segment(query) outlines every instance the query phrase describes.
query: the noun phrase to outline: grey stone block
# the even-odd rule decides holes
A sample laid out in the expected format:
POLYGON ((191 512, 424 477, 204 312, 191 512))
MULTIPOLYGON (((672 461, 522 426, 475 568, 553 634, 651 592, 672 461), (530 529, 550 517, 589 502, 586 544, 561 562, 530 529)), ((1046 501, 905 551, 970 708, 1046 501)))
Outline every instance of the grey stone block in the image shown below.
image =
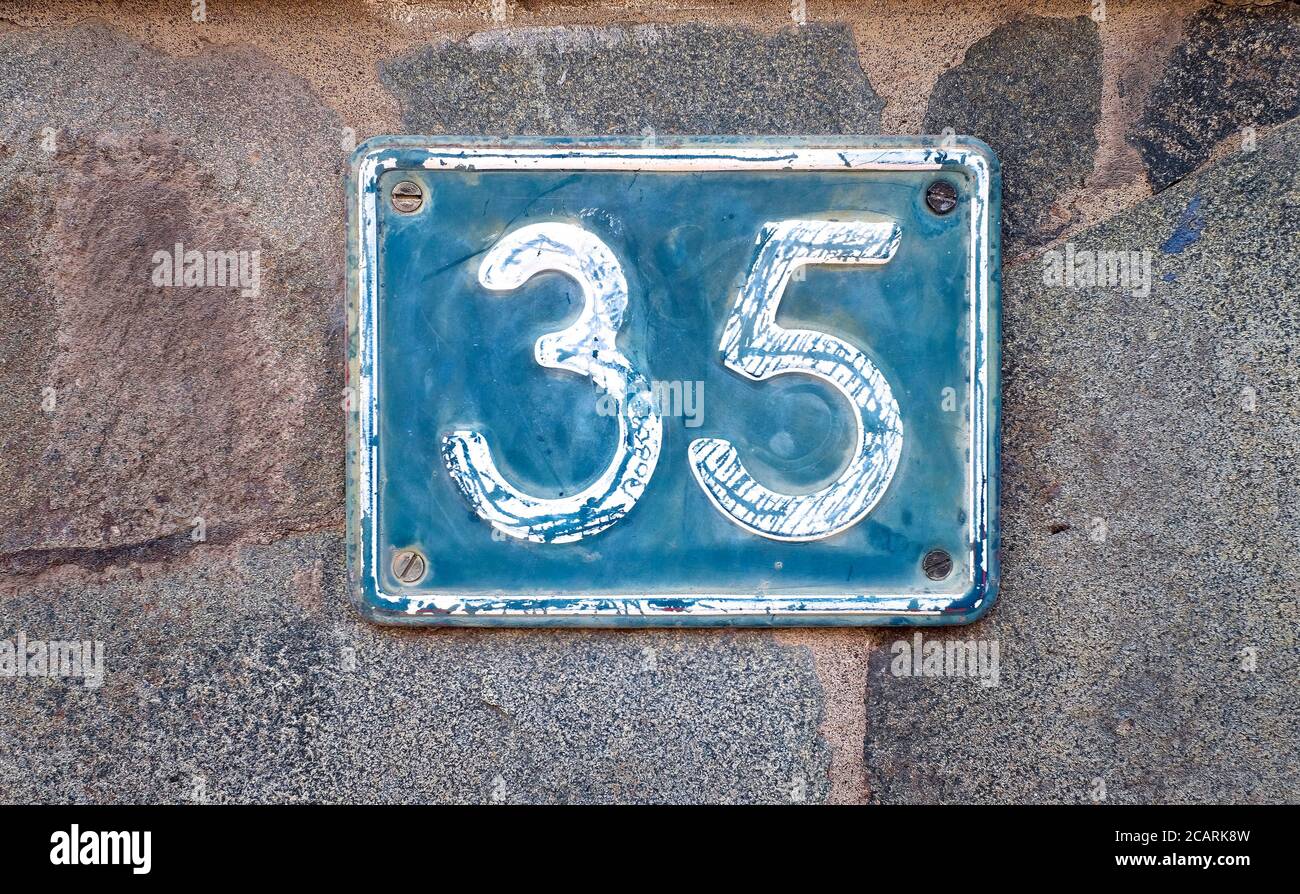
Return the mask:
POLYGON ((845 26, 812 25, 767 36, 748 28, 696 25, 494 31, 427 47, 381 64, 381 78, 401 102, 403 126, 412 133, 569 134, 878 133, 882 104, 862 71, 851 31, 845 26))
POLYGON ((941 75, 932 92, 924 120, 924 131, 938 135, 950 127, 954 133, 978 136, 998 152, 1003 172, 1003 229, 1008 251, 1049 241, 1061 229, 1048 218, 1053 201, 1065 191, 1082 185, 1094 165, 1101 95, 1101 44, 1096 23, 1084 15, 1073 19, 1026 16, 998 28, 968 48, 963 63, 941 75))
POLYGON ((205 554, 202 562, 158 576, 121 572, 102 584, 52 583, 26 589, 3 604, 0 639, 90 639, 105 644, 104 680, 94 689, 76 679, 0 678, 0 801, 11 802, 442 802, 525 803, 818 801, 826 797, 828 752, 819 736, 820 692, 807 649, 778 646, 767 633, 393 630, 362 622, 345 598, 342 537, 323 533, 205 554))
POLYGON ((1294 347, 1300 332, 1300 295, 1292 272, 1300 263, 1294 220, 1300 209, 1300 175, 1293 150, 1300 126, 1293 121, 1249 154, 1237 154, 1071 240, 1074 250, 1151 251, 1154 282, 1147 297, 1117 286, 1069 288, 1045 284, 1041 258, 1006 271, 1004 309, 1003 591, 995 611, 979 625, 932 634, 935 640, 982 638, 1000 643, 1000 686, 986 688, 966 679, 897 677, 891 671, 891 635, 880 639, 870 661, 866 763, 876 801, 1090 801, 1101 778, 1109 803, 1300 801, 1300 774, 1292 757, 1300 747, 1300 654, 1297 650, 1300 526, 1300 378, 1294 347))
POLYGON ((342 518, 342 168, 347 155, 340 123, 303 82, 250 51, 216 51, 189 58, 170 58, 99 24, 73 28, 0 32, 0 106, 5 109, 0 194, 0 316, 17 324, 0 335, 0 442, 7 460, 0 467, 0 571, 29 573, 66 562, 99 569, 119 562, 181 555, 189 548, 192 519, 203 516, 210 542, 226 542, 253 533, 313 528, 342 518), (189 250, 260 252, 260 290, 249 296, 236 286, 164 288, 154 284, 155 252, 172 252, 179 241, 189 250), (53 390, 54 408, 41 409, 46 387, 53 390))
POLYGON ((1283 2, 1261 6, 1225 6, 1213 3, 1191 17, 1184 29, 1183 39, 1167 63, 1160 82, 1150 91, 1142 117, 1130 137, 1146 164, 1148 180, 1157 192, 1204 164, 1219 141, 1242 133, 1246 126, 1267 127, 1300 115, 1300 3, 1283 2))

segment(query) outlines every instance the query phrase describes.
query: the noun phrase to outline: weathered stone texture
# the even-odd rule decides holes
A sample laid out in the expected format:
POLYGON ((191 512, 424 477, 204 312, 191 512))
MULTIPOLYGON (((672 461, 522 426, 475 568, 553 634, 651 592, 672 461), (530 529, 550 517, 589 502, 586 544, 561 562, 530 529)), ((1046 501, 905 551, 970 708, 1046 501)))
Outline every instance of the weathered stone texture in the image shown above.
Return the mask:
POLYGON ((400 98, 403 126, 412 133, 564 134, 807 133, 878 133, 881 105, 858 62, 851 31, 843 26, 812 25, 767 36, 748 29, 692 25, 594 29, 545 29, 487 32, 463 41, 448 41, 382 63, 381 79, 400 98))
POLYGON ((193 518, 202 517, 211 540, 224 541, 258 531, 317 527, 341 520, 342 346, 341 125, 300 82, 251 53, 220 52, 173 60, 98 25, 60 31, 16 31, 0 36, 0 107, 5 108, 7 163, 1 169, 0 264, 10 285, 4 297, 21 329, 6 335, 0 442, 13 460, 0 465, 0 568, 26 573, 63 561, 99 568, 120 558, 171 555, 188 547, 193 518), (259 294, 243 295, 239 287, 165 288, 154 285, 155 251, 172 252, 177 242, 196 250, 260 252, 259 294), (46 388, 53 389, 53 409, 40 406, 46 388))
POLYGON ((941 75, 931 95, 924 122, 925 133, 939 134, 950 128, 953 133, 979 136, 997 152, 1003 165, 1003 230, 1009 252, 1051 240, 1064 226, 1049 218, 1053 201, 1064 192, 1082 185, 1093 168, 1101 101, 1101 44, 1096 23, 1087 17, 1064 19, 1027 16, 1000 27, 968 49, 961 64, 941 75))
MULTIPOLYGON (((17 392, 5 439, 35 442, 29 463, 9 469, 5 561, 19 575, 69 564, 104 572, 97 581, 57 570, 35 584, 19 576, 0 614, 0 630, 104 640, 109 680, 97 691, 73 683, 26 680, 0 689, 7 720, 0 800, 186 801, 199 781, 211 800, 520 801, 820 801, 829 787, 818 678, 807 648, 779 645, 770 634, 405 632, 364 625, 345 600, 340 534, 286 536, 301 528, 341 527, 341 129, 310 91, 254 54, 220 52, 174 61, 95 26, 61 32, 13 33, 0 40, 0 85, 25 121, 11 144, 37 171, 6 170, 0 205, 18 246, 11 271, 23 296, 49 310, 20 317, 35 338, 10 341, 17 392), (261 249, 262 291, 245 299, 232 289, 161 289, 151 286, 152 253, 178 241, 201 247, 261 249), (269 106, 238 111, 233 106, 263 78, 275 85, 269 106), (48 122, 59 129, 60 155, 44 159, 32 133, 48 122), (208 543, 192 544, 188 519, 197 509, 209 516, 208 543), (59 387, 59 408, 50 415, 38 410, 43 380, 59 387), (88 95, 61 92, 66 78, 93 82, 88 95), (355 649, 356 671, 344 671, 343 649, 355 649)), ((431 129, 428 96, 459 104, 447 128, 499 132, 551 122, 589 133, 618 126, 602 116, 619 103, 659 112, 625 121, 625 129, 876 130, 878 109, 843 28, 766 39, 747 31, 616 30, 608 34, 551 32, 441 48, 395 63, 412 130, 431 129), (557 54, 627 73, 629 80, 591 95, 609 74, 572 74, 578 92, 522 104, 534 69, 497 66, 557 54), (653 75, 670 51, 695 55, 668 80, 653 75), (740 75, 763 78, 742 107, 728 85, 740 75), (807 92, 827 85, 856 91, 814 108, 807 92), (451 85, 440 53, 451 55, 462 76, 484 78, 451 85)))
POLYGON ((1300 208, 1300 174, 1293 151, 1300 125, 1292 122, 1248 154, 1238 154, 1071 240, 1076 251, 1150 251, 1153 282, 1148 296, 1118 286, 1071 288, 1046 285, 1038 257, 1005 273, 1004 311, 1003 595, 994 613, 977 625, 934 638, 996 640, 1001 648, 1001 685, 985 689, 970 680, 895 678, 888 636, 879 641, 870 663, 866 760, 873 799, 880 801, 1090 801, 1104 779, 1107 802, 1267 802, 1300 800, 1300 774, 1292 757, 1300 746, 1300 651, 1297 647, 1300 577, 1293 559, 1300 536, 1300 373, 1294 348, 1300 333, 1300 296, 1292 272, 1300 262, 1293 220, 1300 208))
POLYGON ((32 639, 65 635, 105 642, 106 682, 94 690, 76 680, 8 679, 0 690, 0 801, 187 802, 202 796, 215 803, 320 801, 569 803, 630 802, 820 802, 827 793, 827 751, 818 734, 820 698, 808 650, 778 646, 768 633, 727 634, 500 631, 395 631, 362 622, 345 598, 342 536, 317 534, 208 553, 193 567, 142 580, 124 572, 96 585, 52 583, 29 589, 4 604, 4 630, 27 630, 32 639))
MULTIPOLYGON (((0 575, 0 637, 102 639, 109 676, 98 690, 67 680, 0 680, 0 801, 380 801, 817 801, 868 796, 877 801, 1086 801, 1104 779, 1108 801, 1298 801, 1297 732, 1300 405, 1296 139, 1292 94, 1294 3, 1265 8, 1199 12, 1172 56, 1135 135, 1156 186, 1185 180, 1070 240, 1076 249, 1152 250, 1152 292, 1045 286, 1038 256, 1005 271, 1004 588, 1000 603, 980 625, 925 636, 999 641, 1002 685, 891 675, 893 631, 679 632, 398 631, 365 625, 345 601, 342 539, 343 167, 349 136, 336 109, 389 89, 411 133, 830 133, 878 131, 887 66, 862 72, 852 31, 840 26, 756 30, 719 24, 565 29, 498 28, 464 40, 419 42, 397 21, 392 44, 348 45, 349 73, 371 53, 374 82, 339 97, 324 87, 322 49, 299 71, 253 49, 187 43, 197 54, 174 57, 104 24, 0 29, 0 575), (179 241, 196 248, 260 250, 261 289, 155 287, 152 256, 179 241), (1259 149, 1194 171, 1232 129, 1271 116, 1259 149), (207 521, 207 543, 189 539, 194 514, 207 521)), ((1093 171, 1100 116, 1102 42, 1126 39, 1077 15, 1077 5, 996 25, 937 81, 924 124, 983 137, 1002 155, 1009 252, 1028 254, 1067 231, 1053 207, 1093 171)), ((274 29, 315 27, 277 15, 274 29)), ((242 35, 260 26, 233 8, 242 35)))
POLYGON ((1264 128, 1300 115, 1300 3, 1281 2, 1262 6, 1226 6, 1211 4, 1191 18, 1184 30, 1183 39, 1166 66, 1163 76, 1147 98, 1143 115, 1131 136, 1147 168, 1147 176, 1154 190, 1162 190, 1207 161, 1218 142, 1231 137, 1243 141, 1246 127, 1264 128))

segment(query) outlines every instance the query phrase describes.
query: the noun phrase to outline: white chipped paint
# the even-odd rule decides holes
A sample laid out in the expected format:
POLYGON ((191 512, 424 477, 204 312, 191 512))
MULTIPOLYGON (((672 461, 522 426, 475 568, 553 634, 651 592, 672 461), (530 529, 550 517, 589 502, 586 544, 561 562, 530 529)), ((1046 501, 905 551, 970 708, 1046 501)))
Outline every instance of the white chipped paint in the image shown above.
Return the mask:
POLYGON ((853 345, 823 332, 785 328, 776 323, 777 310, 792 273, 803 265, 881 265, 893 258, 902 233, 893 220, 795 220, 765 224, 758 239, 758 251, 726 324, 720 346, 725 367, 757 382, 793 372, 810 375, 831 385, 855 407, 856 442, 846 469, 828 486, 808 494, 784 494, 763 485, 749 473, 732 442, 718 438, 698 438, 689 445, 690 466, 695 477, 715 507, 734 523, 759 536, 786 541, 810 541, 826 538, 852 527, 868 514, 884 494, 898 466, 903 444, 903 423, 889 383, 869 358, 853 345))
POLYGON ((355 523, 359 529, 368 528, 368 541, 361 547, 365 552, 363 559, 366 575, 373 580, 374 592, 382 598, 397 602, 385 594, 379 578, 373 545, 379 543, 378 498, 375 469, 378 459, 376 447, 376 427, 378 416, 378 352, 376 314, 377 225, 379 182, 379 169, 391 168, 395 159, 370 156, 362 158, 359 165, 357 203, 353 210, 359 223, 361 238, 355 247, 359 298, 357 305, 357 323, 359 332, 364 334, 357 347, 357 455, 355 461, 358 488, 363 500, 355 523))
POLYGON ((934 150, 924 150, 926 159, 918 159, 916 149, 809 149, 693 147, 672 151, 657 147, 620 146, 616 149, 513 148, 505 151, 484 147, 429 147, 428 156, 422 163, 426 169, 466 168, 476 170, 597 170, 682 171, 702 170, 719 171, 756 170, 940 170, 944 165, 934 160, 934 150))
POLYGON ((611 249, 594 234, 568 223, 548 222, 525 226, 506 235, 487 252, 478 271, 482 287, 503 292, 516 290, 540 272, 559 272, 574 278, 583 292, 583 306, 576 320, 563 330, 541 336, 535 344, 535 360, 544 367, 567 370, 590 378, 598 390, 613 399, 619 432, 613 459, 596 480, 579 492, 553 499, 528 495, 508 481, 499 470, 484 436, 475 430, 457 430, 444 438, 442 452, 445 464, 463 497, 479 516, 510 537, 537 542, 567 543, 602 532, 627 514, 641 496, 657 464, 662 442, 662 421, 653 408, 648 381, 617 348, 616 340, 629 299, 624 271, 611 249))
POLYGON ((545 618, 577 618, 613 615, 651 619, 683 616, 720 619, 740 615, 759 617, 818 617, 826 620, 841 616, 896 616, 939 617, 953 599, 947 595, 875 594, 869 608, 864 608, 861 595, 813 597, 782 593, 747 596, 700 594, 586 596, 571 598, 526 598, 504 593, 466 595, 449 593, 417 596, 409 602, 404 613, 412 617, 431 614, 505 619, 514 616, 545 618))

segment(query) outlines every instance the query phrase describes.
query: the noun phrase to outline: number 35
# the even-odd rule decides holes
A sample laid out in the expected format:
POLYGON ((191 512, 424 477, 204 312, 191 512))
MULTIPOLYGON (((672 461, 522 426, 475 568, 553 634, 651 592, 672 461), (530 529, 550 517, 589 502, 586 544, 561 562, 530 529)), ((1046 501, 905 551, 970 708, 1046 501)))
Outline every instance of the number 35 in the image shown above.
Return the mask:
MULTIPOLYGON (((715 508, 730 520, 756 535, 784 541, 812 541, 844 531, 863 519, 881 499, 898 467, 904 430, 891 387, 879 369, 856 346, 815 330, 786 329, 776 323, 777 309, 793 271, 810 264, 881 265, 893 258, 902 234, 895 221, 876 217, 847 221, 791 219, 764 224, 758 237, 756 254, 725 325, 719 348, 725 367, 757 382, 793 372, 814 376, 836 388, 856 410, 856 446, 846 469, 829 485, 812 493, 786 494, 768 488, 750 474, 732 443, 720 438, 698 438, 688 446, 688 460, 695 478, 715 508)), ((572 276, 582 289, 584 303, 577 319, 565 329, 542 336, 535 344, 535 358, 541 366, 564 369, 588 377, 615 402, 620 432, 613 459, 601 475, 580 493, 555 499, 526 495, 501 475, 481 432, 456 430, 443 439, 442 457, 460 493, 479 516, 508 536, 539 542, 571 542, 607 529, 634 508, 657 464, 662 443, 662 422, 651 402, 648 381, 615 346, 628 298, 625 274, 611 249, 596 236, 572 224, 555 222, 527 225, 508 234, 486 254, 478 275, 485 289, 514 291, 538 273, 553 271, 572 276)))

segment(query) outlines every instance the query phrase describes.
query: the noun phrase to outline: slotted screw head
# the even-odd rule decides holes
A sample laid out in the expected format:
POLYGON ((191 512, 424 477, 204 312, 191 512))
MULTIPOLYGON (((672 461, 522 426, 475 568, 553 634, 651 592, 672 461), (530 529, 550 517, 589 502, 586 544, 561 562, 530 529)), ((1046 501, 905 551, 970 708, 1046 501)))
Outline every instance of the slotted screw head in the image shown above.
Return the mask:
POLYGON ((936 180, 928 187, 925 198, 927 206, 935 213, 941 215, 949 213, 957 206, 957 194, 955 186, 947 180, 936 180))
POLYGON ((394 186, 391 195, 392 204, 395 210, 402 213, 412 213, 420 208, 423 202, 423 191, 419 185, 412 181, 400 181, 394 186))
POLYGON ((928 578, 936 581, 944 579, 951 573, 953 564, 951 556, 943 549, 933 549, 925 554, 922 563, 922 567, 928 578))
POLYGON ((394 576, 400 581, 407 584, 416 583, 424 577, 427 566, 425 558, 417 549, 405 549, 397 552, 394 556, 392 566, 394 576))

